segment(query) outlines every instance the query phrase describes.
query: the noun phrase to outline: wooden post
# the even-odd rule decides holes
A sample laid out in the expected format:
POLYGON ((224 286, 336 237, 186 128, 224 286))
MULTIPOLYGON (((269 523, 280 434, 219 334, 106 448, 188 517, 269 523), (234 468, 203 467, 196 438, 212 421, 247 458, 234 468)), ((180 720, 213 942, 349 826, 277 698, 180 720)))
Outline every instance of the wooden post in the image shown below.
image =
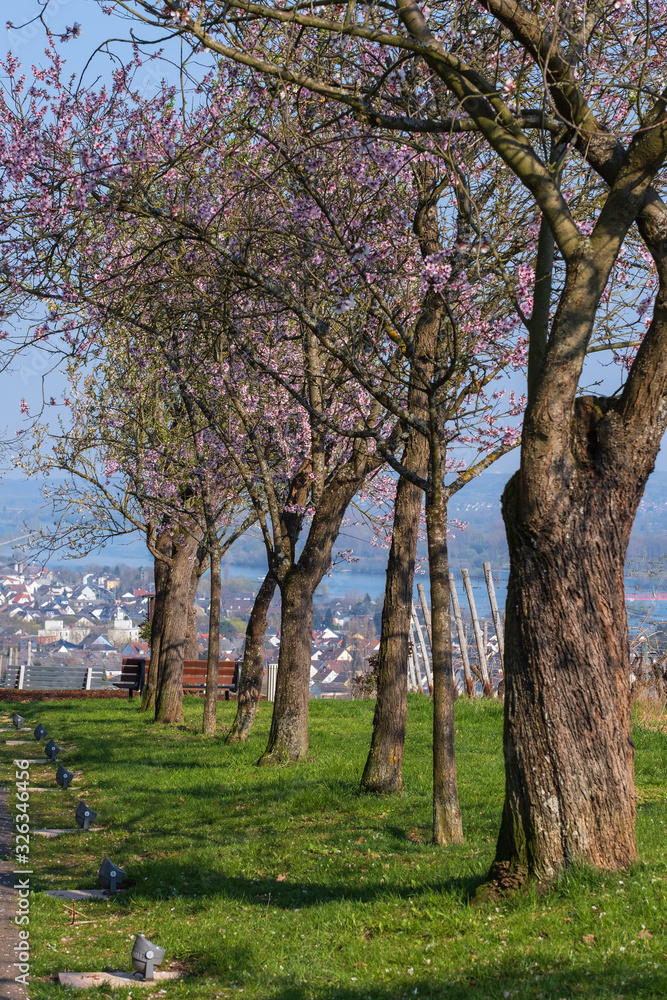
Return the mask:
POLYGON ((415 692, 421 689, 419 688, 417 680, 418 672, 415 663, 414 652, 408 652, 408 669, 409 689, 415 692))
POLYGON ((22 664, 19 668, 18 683, 18 690, 24 690, 25 676, 26 666, 22 664))
POLYGON ((275 702, 275 697, 277 673, 278 663, 269 663, 267 669, 267 702, 275 702))
POLYGON ((86 669, 85 690, 91 690, 92 685, 92 681, 93 669, 91 666, 86 669))
POLYGON ((466 691, 469 697, 474 697, 474 682, 472 676, 468 654, 467 640, 457 593, 454 576, 451 572, 449 576, 450 594, 453 608, 464 671, 465 683, 466 691))
POLYGON ((412 644, 412 651, 411 656, 415 671, 417 683, 417 687, 420 693, 424 694, 423 683, 417 655, 417 648, 415 638, 415 634, 412 621, 410 621, 409 631, 411 646, 412 644))
POLYGON ((423 584, 418 583, 417 588, 420 600, 422 610, 430 644, 432 649, 432 631, 430 611, 427 601, 423 584))
POLYGON ((484 646, 471 583, 469 573, 467 569, 462 569, 462 576, 470 608, 479 660, 480 669, 483 679, 484 696, 489 697, 493 696, 492 686, 489 678, 487 666, 484 646))
POLYGON ((429 657, 422 629, 417 616, 417 612, 414 603, 412 606, 412 617, 416 631, 422 655, 424 661, 425 671, 429 693, 433 693, 432 673, 431 673, 429 657))
POLYGON ((491 570, 491 566, 488 562, 483 564, 484 571, 491 609, 498 645, 501 668, 504 670, 504 635, 502 622, 498 607, 492 575, 491 570))

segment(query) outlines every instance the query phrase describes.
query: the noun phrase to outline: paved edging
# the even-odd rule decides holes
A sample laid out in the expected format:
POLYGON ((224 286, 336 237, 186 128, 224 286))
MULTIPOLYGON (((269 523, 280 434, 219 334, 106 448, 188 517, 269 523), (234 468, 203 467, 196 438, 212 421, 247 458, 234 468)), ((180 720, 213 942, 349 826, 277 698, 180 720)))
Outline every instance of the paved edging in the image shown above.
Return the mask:
POLYGON ((28 995, 25 988, 14 980, 19 973, 13 964, 16 960, 14 949, 19 940, 18 928, 14 922, 16 914, 17 895, 14 886, 15 882, 13 852, 14 829, 12 819, 9 812, 9 791, 4 787, 0 791, 0 997, 4 1000, 26 1000, 28 995))

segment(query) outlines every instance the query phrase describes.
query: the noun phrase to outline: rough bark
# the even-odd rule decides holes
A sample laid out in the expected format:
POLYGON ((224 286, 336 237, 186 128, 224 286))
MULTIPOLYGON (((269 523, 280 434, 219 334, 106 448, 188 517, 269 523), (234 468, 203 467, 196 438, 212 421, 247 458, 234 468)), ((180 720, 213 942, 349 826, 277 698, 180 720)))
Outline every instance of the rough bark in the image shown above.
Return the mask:
MULTIPOLYGON (((403 477, 397 482, 391 550, 388 558, 377 675, 377 698, 374 714, 371 744, 361 781, 361 788, 374 792, 393 792, 402 788, 402 768, 407 708, 407 667, 410 615, 421 506, 423 501, 423 491, 403 477)), ((423 445, 423 437, 419 435, 414 445, 423 445)))
POLYGON ((332 551, 347 507, 362 485, 367 469, 367 459, 361 458, 340 468, 323 492, 300 558, 279 581, 282 601, 281 620, 281 642, 276 683, 276 697, 267 748, 258 763, 264 766, 306 759, 308 744, 308 709, 312 638, 312 596, 331 563, 332 551))
POLYGON ((268 572, 257 594, 247 627, 243 662, 239 684, 236 715, 225 741, 227 743, 246 742, 256 715, 263 680, 265 637, 268 611, 277 583, 274 573, 268 572))
POLYGON ((505 732, 506 796, 493 876, 512 885, 527 875, 549 883, 562 869, 578 862, 606 868, 626 868, 636 857, 633 745, 631 735, 628 634, 624 590, 624 562, 632 523, 657 450, 654 431, 628 439, 620 417, 627 392, 619 405, 587 396, 577 400, 572 425, 572 459, 564 471, 561 488, 537 514, 535 504, 524 504, 521 474, 517 474, 504 490, 503 511, 512 559, 507 604, 505 651, 505 732))
POLYGON ((197 557, 198 544, 195 540, 188 536, 175 544, 169 576, 168 594, 165 603, 161 638, 157 696, 156 701, 156 721, 166 723, 182 722, 182 685, 184 652, 189 608, 191 603, 193 565, 197 557))
POLYGON ((449 574, 447 535, 447 495, 443 484, 444 474, 444 460, 437 437, 437 424, 431 445, 429 467, 429 488, 426 492, 426 519, 431 599, 433 699, 433 841, 437 844, 457 844, 463 841, 462 820, 458 798, 455 752, 454 704, 457 693, 453 682, 449 574))
POLYGON ((216 725, 216 715, 218 695, 218 668, 220 648, 221 569, 220 546, 215 543, 211 546, 210 557, 210 577, 211 585, 209 619, 209 627, 207 669, 202 732, 206 735, 215 735, 216 725))
POLYGON ((305 760, 308 748, 308 708, 312 639, 314 576, 299 571, 295 568, 287 577, 281 588, 282 607, 281 616, 281 641, 279 653, 275 700, 270 735, 267 747, 259 762, 263 766, 305 760))
POLYGON ((525 419, 520 474, 508 484, 503 506, 511 556, 505 655, 505 732, 506 796, 493 876, 510 888, 527 876, 549 883, 564 868, 577 862, 622 869, 636 857, 633 752, 630 736, 628 636, 624 597, 624 559, 633 520, 667 423, 667 242, 650 245, 660 282, 652 321, 618 399, 573 398, 579 373, 567 353, 581 331, 581 314, 594 314, 590 279, 585 267, 572 269, 564 293, 573 293, 557 315, 541 378, 525 419))
POLYGON ((155 698, 158 685, 158 676, 165 603, 167 595, 169 578, 169 562, 172 551, 172 537, 169 531, 161 531, 156 540, 155 547, 165 558, 154 558, 154 570, 155 598, 151 628, 150 656, 141 705, 141 712, 152 711, 155 706, 155 698))

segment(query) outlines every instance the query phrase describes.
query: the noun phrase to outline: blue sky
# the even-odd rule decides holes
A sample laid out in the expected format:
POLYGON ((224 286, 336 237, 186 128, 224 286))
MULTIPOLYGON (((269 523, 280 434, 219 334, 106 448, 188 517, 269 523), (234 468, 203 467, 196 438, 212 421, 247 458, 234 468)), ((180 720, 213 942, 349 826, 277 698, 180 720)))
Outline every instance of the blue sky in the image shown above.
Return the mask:
MULTIPOLYGON (((95 0, 50 0, 45 19, 56 36, 77 23, 81 26, 80 36, 59 47, 71 72, 79 74, 85 70, 85 80, 91 82, 108 74, 111 64, 109 57, 102 51, 98 52, 90 65, 86 66, 91 54, 108 40, 115 39, 113 47, 123 58, 125 47, 120 40, 129 36, 130 22, 104 15, 95 0)), ((42 395, 59 397, 66 387, 66 378, 57 371, 49 372, 54 360, 33 348, 17 361, 10 372, 0 373, 0 431, 5 429, 10 436, 21 426, 20 403, 25 398, 32 412, 40 410, 42 395)), ((0 44, 3 54, 10 49, 24 66, 27 74, 32 64, 44 64, 44 27, 39 23, 25 24, 42 9, 36 0, 25 0, 15 6, 16 14, 12 13, 12 20, 24 27, 6 32, 0 44)), ((601 383, 596 391, 612 391, 618 383, 618 370, 613 367, 604 367, 600 362, 600 354, 587 364, 587 383, 601 383)), ((139 87, 149 89, 159 81, 159 76, 169 74, 168 65, 152 63, 142 68, 144 79, 138 78, 139 87)), ((494 466, 494 471, 508 474, 518 466, 518 454, 515 450, 494 466)), ((664 445, 657 462, 657 469, 667 472, 667 449, 664 445)), ((139 33, 145 37, 150 37, 149 29, 141 29, 139 33)), ((516 390, 522 391, 517 379, 516 390)), ((178 48, 173 55, 178 60, 178 48)))

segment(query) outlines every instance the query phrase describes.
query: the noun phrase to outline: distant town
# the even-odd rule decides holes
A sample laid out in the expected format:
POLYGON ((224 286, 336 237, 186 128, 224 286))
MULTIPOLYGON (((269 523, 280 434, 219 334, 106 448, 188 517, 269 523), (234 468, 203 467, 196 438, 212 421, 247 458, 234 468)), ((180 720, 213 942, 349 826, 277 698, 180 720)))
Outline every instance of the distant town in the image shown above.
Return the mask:
MULTIPOLYGON (((112 569, 46 567, 12 561, 0 565, 0 650, 4 670, 18 662, 36 666, 101 668, 110 682, 120 670, 122 657, 150 656, 149 645, 142 637, 142 626, 148 621, 149 599, 154 584, 151 568, 117 565, 112 569)), ((369 661, 379 647, 381 605, 366 595, 361 600, 334 599, 316 604, 314 625, 311 676, 311 697, 351 697, 356 677, 369 671, 369 661)), ((239 578, 225 579, 222 585, 221 658, 231 660, 242 659, 245 630, 255 597, 254 580, 239 578)), ((195 601, 197 650, 200 660, 207 656, 209 602, 205 580, 195 601)), ((264 665, 277 661, 279 646, 279 602, 275 601, 269 614, 264 665)))
MULTIPOLYGON (((4 683, 8 666, 21 662, 44 667, 92 667, 113 682, 124 656, 149 656, 148 644, 142 637, 142 626, 148 619, 148 597, 153 591, 153 573, 149 555, 139 542, 124 548, 135 565, 145 551, 146 566, 127 565, 114 551, 100 553, 100 565, 72 559, 60 566, 31 563, 14 546, 24 530, 44 522, 49 515, 36 483, 9 480, 3 487, 5 505, 0 510, 0 545, 5 547, 5 562, 0 556, 0 684, 4 683)), ((313 697, 350 697, 360 689, 356 678, 368 673, 379 644, 382 598, 375 590, 372 596, 360 589, 355 572, 350 572, 347 595, 330 597, 325 584, 315 598, 310 691, 313 697)), ((486 609, 481 564, 487 558, 503 578, 506 574, 507 556, 499 504, 502 476, 483 476, 460 493, 452 507, 453 516, 468 524, 463 531, 453 527, 450 555, 453 567, 468 566, 476 585, 490 671, 496 686, 501 675, 492 626, 486 609)), ((631 638, 646 630, 646 619, 662 619, 659 602, 667 588, 667 566, 663 555, 667 516, 667 473, 655 473, 650 481, 634 527, 626 570, 631 638), (644 602, 655 603, 651 613, 644 602)), ((248 577, 230 576, 228 566, 222 585, 221 658, 236 660, 243 657, 245 630, 262 570, 261 542, 245 537, 230 551, 231 560, 248 566, 248 577)), ((360 585, 364 574, 383 570, 387 553, 370 547, 360 526, 352 528, 360 585)), ((199 657, 205 660, 208 647, 208 579, 203 577, 195 605, 194 639, 199 657)), ((280 602, 276 596, 269 614, 264 665, 278 661, 280 602)), ((662 649, 666 640, 660 628, 651 624, 652 642, 662 649)), ((455 668, 460 677, 460 649, 454 637, 455 668)), ((469 642, 474 643, 468 611, 463 611, 469 642)), ((502 608, 504 601, 504 586, 500 582, 498 596, 502 608)))

